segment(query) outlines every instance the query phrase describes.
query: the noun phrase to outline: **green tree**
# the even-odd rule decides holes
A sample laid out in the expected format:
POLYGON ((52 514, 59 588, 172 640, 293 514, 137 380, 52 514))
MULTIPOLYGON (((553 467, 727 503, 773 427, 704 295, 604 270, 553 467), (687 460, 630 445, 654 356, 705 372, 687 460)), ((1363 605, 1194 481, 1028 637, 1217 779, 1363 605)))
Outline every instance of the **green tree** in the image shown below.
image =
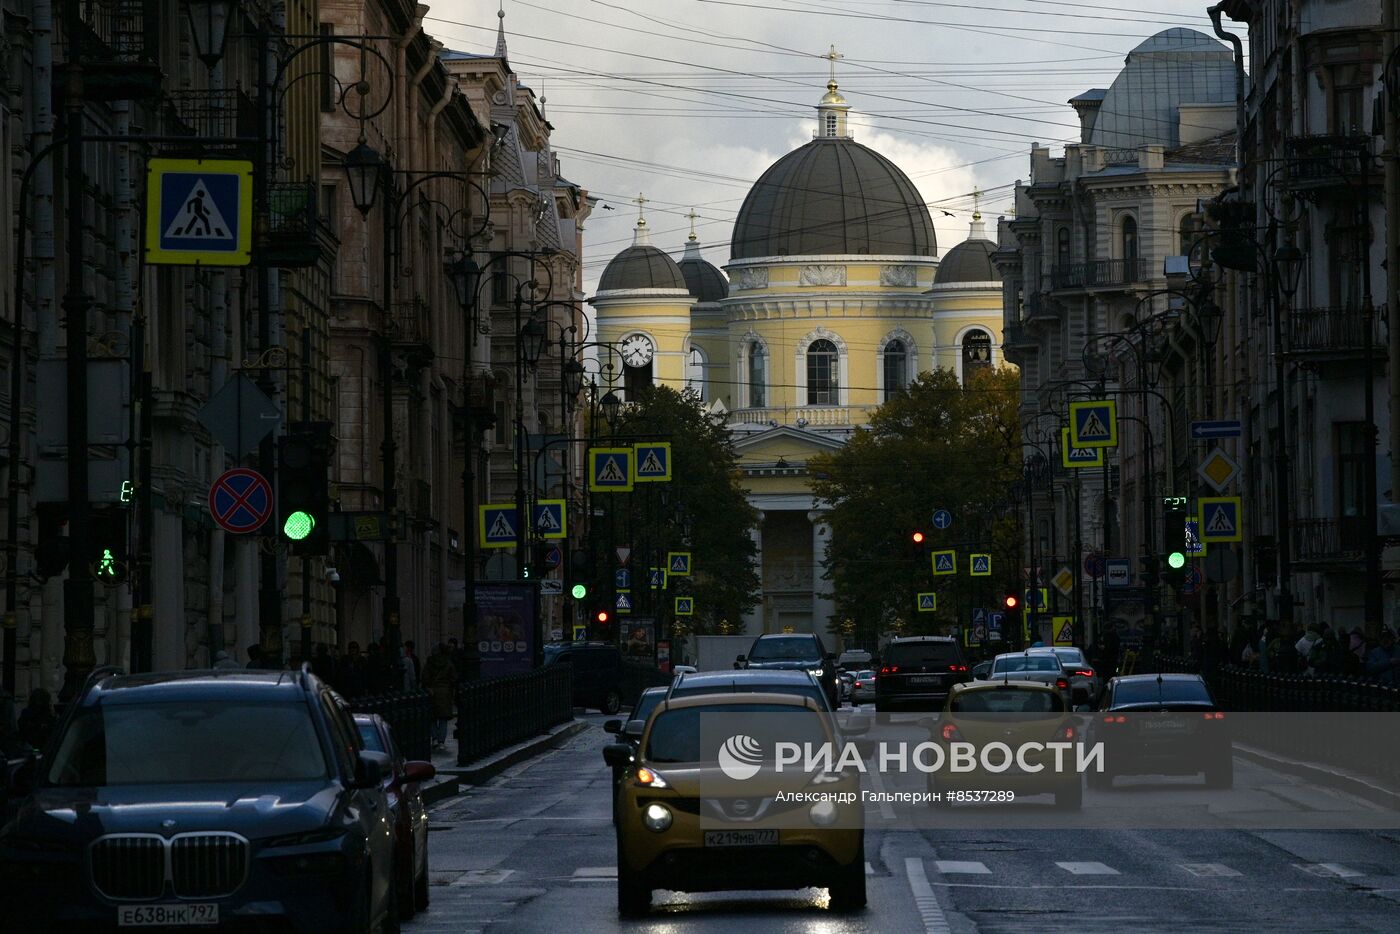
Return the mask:
POLYGON ((828 507, 832 538, 824 564, 839 618, 852 621, 858 642, 873 643, 881 632, 928 633, 969 621, 972 606, 992 607, 1003 587, 1019 588, 1020 529, 1007 495, 1022 471, 1018 421, 1019 376, 1009 368, 975 374, 963 387, 950 369, 924 373, 907 390, 880 407, 841 450, 810 460, 814 494, 828 507), (933 577, 930 553, 945 548, 957 550, 957 575, 933 577), (992 554, 992 577, 969 577, 969 554, 992 554), (917 593, 937 592, 938 611, 923 614, 916 611, 917 593), (953 525, 944 531, 932 528, 931 514, 941 507, 953 513, 953 525), (910 537, 916 529, 926 533, 925 555, 918 559, 910 537))
POLYGON ((652 387, 623 409, 616 429, 617 435, 639 440, 667 441, 671 444, 672 480, 668 483, 639 483, 631 495, 596 496, 594 502, 617 512, 600 525, 605 529, 609 520, 619 541, 633 545, 633 591, 645 609, 650 593, 646 590, 646 565, 663 563, 666 551, 690 551, 693 569, 689 578, 672 578, 659 607, 660 617, 671 622, 674 596, 689 594, 695 598, 695 616, 678 621, 683 629, 703 633, 718 632, 720 621, 737 621, 757 603, 760 582, 754 561, 755 549, 750 534, 759 519, 739 483, 740 471, 729 433, 722 423, 709 416, 694 393, 681 393, 666 387, 652 387))

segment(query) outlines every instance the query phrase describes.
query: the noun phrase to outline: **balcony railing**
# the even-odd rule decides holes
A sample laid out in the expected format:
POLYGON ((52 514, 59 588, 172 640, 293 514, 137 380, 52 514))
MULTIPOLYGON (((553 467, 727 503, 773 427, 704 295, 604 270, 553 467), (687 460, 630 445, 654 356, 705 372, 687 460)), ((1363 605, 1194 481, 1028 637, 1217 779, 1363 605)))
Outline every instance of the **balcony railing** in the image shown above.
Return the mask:
MULTIPOLYGON (((1363 160, 1371 160, 1369 139, 1365 136, 1341 135, 1334 134, 1291 138, 1285 140, 1284 149, 1287 162, 1286 179, 1288 186, 1299 189, 1312 189, 1361 184, 1363 160)), ((1379 185, 1382 180, 1381 173, 1373 161, 1366 165, 1370 185, 1379 185)))
POLYGON ((1052 321, 1058 319, 1062 306, 1045 294, 1037 293, 1030 296, 1024 305, 1022 320, 1027 323, 1043 320, 1052 321))
POLYGON ((1118 286, 1141 282, 1147 279, 1147 266, 1145 258, 1100 260, 1072 264, 1053 268, 1051 272, 1052 286, 1057 289, 1067 289, 1118 286))
POLYGON ((161 71, 159 63, 160 7, 154 0, 83 0, 80 7, 83 31, 81 35, 84 75, 83 93, 86 98, 93 100, 147 99, 160 93, 161 71))
MULTIPOLYGON (((1365 319, 1359 310, 1327 307, 1300 309, 1290 312, 1287 331, 1289 352, 1296 356, 1320 359, 1346 359, 1363 357, 1365 349, 1366 332, 1365 319)), ((1385 304, 1374 309, 1371 332, 1372 354, 1382 358, 1386 357, 1388 342, 1387 312, 1385 304)))
POLYGON ((742 424, 757 424, 792 425, 798 427, 840 427, 864 424, 875 406, 805 406, 801 407, 772 407, 739 409, 730 414, 733 420, 742 424))
POLYGON ((177 148, 208 148, 238 146, 228 140, 239 139, 247 140, 246 146, 254 143, 258 131, 256 106, 253 100, 241 89, 220 91, 196 90, 177 90, 166 93, 166 111, 169 118, 168 128, 171 136, 190 136, 194 147, 181 145, 177 148))
POLYGON ((1360 515, 1328 518, 1303 518, 1295 520, 1292 525, 1295 562, 1299 564, 1326 564, 1353 563, 1361 560, 1365 550, 1365 519, 1360 515))
POLYGON ((393 306, 391 340, 396 346, 408 348, 425 349, 431 352, 431 330, 429 320, 429 310, 426 303, 419 299, 408 299, 395 302, 393 306))
POLYGON ((269 266, 285 268, 313 266, 321 256, 321 246, 318 235, 319 216, 317 211, 315 183, 301 183, 279 183, 269 186, 267 215, 260 231, 261 262, 269 266))

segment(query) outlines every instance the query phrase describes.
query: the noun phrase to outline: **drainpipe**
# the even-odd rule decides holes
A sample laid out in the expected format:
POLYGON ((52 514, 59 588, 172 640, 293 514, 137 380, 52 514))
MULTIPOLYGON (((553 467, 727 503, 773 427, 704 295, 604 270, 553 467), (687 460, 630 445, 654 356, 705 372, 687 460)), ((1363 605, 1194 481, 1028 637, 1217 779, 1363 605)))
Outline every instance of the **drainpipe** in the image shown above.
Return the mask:
POLYGON ((1244 164, 1246 115, 1245 104, 1245 72, 1242 42, 1239 36, 1225 30, 1222 24, 1225 3, 1222 2, 1208 8, 1207 12, 1211 20, 1214 32, 1220 38, 1233 46, 1234 54, 1236 89, 1237 159, 1237 164, 1242 168, 1244 164))

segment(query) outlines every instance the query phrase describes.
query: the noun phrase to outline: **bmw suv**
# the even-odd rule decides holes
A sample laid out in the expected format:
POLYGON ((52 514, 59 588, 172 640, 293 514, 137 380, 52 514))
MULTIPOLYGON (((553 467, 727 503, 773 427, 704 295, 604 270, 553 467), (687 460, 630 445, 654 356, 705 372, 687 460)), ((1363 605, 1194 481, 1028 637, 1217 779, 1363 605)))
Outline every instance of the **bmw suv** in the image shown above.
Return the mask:
POLYGON ((894 639, 887 644, 882 653, 882 662, 875 679, 875 704, 877 712, 904 709, 927 711, 940 711, 953 685, 971 681, 971 674, 956 639, 942 636, 917 636, 894 639))
POLYGON ((381 781, 391 767, 385 754, 366 751, 344 702, 309 672, 221 670, 132 675, 94 673, 41 756, 30 757, 9 779, 8 794, 18 813, 0 831, 0 897, 7 931, 106 931, 138 926, 192 926, 301 932, 365 932, 396 927, 393 830, 381 781))

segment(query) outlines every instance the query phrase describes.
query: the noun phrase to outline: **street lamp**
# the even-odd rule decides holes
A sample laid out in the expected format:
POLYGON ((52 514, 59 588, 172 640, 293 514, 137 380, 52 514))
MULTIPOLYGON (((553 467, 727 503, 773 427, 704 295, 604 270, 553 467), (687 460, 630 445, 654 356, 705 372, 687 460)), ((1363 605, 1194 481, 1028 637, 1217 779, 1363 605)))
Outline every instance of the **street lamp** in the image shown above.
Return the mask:
POLYGON ((445 270, 460 304, 465 308, 474 304, 473 299, 480 282, 481 270, 470 251, 463 251, 454 260, 447 262, 445 270))
POLYGON ((347 153, 343 161, 350 189, 353 204, 363 217, 367 217, 374 204, 384 163, 378 152, 361 139, 353 150, 347 153))
POLYGON ((611 389, 600 399, 600 405, 606 420, 611 428, 615 428, 621 405, 621 399, 611 389))
MULTIPOLYGON (((548 338, 548 332, 538 319, 532 318, 523 325, 520 331, 519 337, 521 349, 523 359, 532 367, 536 366, 543 352, 544 346, 548 338)), ((532 281, 526 284, 533 289, 536 284, 532 281)))
POLYGON ((1298 289, 1305 259, 1301 251, 1291 242, 1277 249, 1272 260, 1280 290, 1291 303, 1298 289))
POLYGON ((234 4, 231 0, 187 0, 186 12, 197 57, 211 70, 223 57, 226 45, 228 23, 234 4))
POLYGON ((582 390, 583 380, 585 369, 577 359, 570 359, 564 366, 562 376, 566 398, 576 400, 582 390))

